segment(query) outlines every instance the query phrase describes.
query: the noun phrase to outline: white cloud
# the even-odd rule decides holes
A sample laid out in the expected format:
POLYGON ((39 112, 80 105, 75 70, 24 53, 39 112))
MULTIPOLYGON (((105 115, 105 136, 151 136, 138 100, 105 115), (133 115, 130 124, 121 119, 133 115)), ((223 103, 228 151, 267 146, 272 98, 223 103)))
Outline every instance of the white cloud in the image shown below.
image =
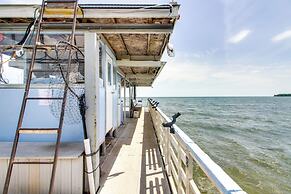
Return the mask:
POLYGON ((243 63, 239 64, 232 62, 221 64, 202 62, 199 58, 199 61, 194 55, 190 57, 179 56, 170 61, 165 67, 156 81, 153 88, 141 89, 138 92, 140 96, 241 96, 264 95, 272 95, 276 93, 281 93, 278 91, 286 92, 290 92, 290 84, 291 79, 290 75, 291 71, 289 64, 284 63, 259 65, 254 63, 250 64, 243 63))
POLYGON ((235 44, 240 42, 246 38, 250 33, 252 31, 248 30, 243 30, 241 31, 228 39, 228 42, 231 43, 235 44))
POLYGON ((201 54, 195 53, 194 52, 193 57, 197 58, 201 58, 201 54))
POLYGON ((278 42, 286 39, 291 38, 291 30, 286 30, 288 31, 285 31, 281 33, 278 34, 272 38, 273 43, 274 42, 278 42))
MULTIPOLYGON (((182 60, 178 62, 180 63, 174 62, 169 62, 165 67, 158 78, 158 81, 166 81, 170 80, 173 81, 194 82, 200 82, 206 80, 212 68, 205 64, 194 62, 189 61, 191 60, 182 60)), ((195 60, 196 59, 192 60, 195 61, 195 60)))

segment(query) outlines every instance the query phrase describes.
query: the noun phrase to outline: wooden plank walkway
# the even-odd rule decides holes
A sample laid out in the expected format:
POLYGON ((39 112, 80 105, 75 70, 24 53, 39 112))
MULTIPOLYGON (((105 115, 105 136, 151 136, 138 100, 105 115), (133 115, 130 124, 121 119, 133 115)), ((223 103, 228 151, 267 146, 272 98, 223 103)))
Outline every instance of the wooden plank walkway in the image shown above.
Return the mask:
POLYGON ((149 113, 142 108, 140 119, 133 119, 127 120, 128 122, 127 126, 119 133, 116 143, 106 158, 101 167, 101 184, 99 194, 146 194, 155 194, 153 193, 161 194, 167 194, 171 193, 162 162, 151 119, 149 113))

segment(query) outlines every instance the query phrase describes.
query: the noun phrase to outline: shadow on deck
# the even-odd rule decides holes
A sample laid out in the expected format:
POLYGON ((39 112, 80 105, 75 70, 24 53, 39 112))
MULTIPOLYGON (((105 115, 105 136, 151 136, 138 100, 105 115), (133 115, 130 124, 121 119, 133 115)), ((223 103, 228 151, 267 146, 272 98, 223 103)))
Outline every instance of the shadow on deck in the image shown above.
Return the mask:
POLYGON ((149 113, 143 109, 139 119, 129 119, 127 125, 121 129, 117 136, 117 141, 111 150, 107 155, 101 167, 101 172, 100 189, 99 193, 104 194, 134 194, 138 193, 145 194, 145 193, 154 194, 171 193, 159 150, 153 126, 149 113))

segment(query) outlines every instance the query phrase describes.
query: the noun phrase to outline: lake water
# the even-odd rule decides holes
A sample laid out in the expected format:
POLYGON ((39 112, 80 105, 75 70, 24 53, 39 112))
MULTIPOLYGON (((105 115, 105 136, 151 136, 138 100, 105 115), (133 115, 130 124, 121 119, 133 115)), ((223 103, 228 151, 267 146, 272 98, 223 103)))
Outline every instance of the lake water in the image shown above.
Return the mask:
POLYGON ((268 194, 291 193, 291 98, 287 97, 193 97, 185 98, 153 98, 161 103, 159 107, 169 116, 177 112, 182 113, 182 116, 178 118, 177 125, 183 130, 217 163, 244 189, 249 193, 268 194))

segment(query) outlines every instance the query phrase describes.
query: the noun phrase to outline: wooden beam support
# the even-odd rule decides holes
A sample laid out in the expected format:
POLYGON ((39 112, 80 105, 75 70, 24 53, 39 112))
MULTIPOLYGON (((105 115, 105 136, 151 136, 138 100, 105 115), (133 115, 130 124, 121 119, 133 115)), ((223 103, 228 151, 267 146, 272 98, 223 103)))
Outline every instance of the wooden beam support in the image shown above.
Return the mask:
POLYGON ((122 60, 117 60, 117 65, 120 67, 160 67, 166 64, 166 62, 156 61, 138 61, 122 60))
MULTIPOLYGON (((87 31, 98 33, 124 34, 168 34, 172 33, 173 29, 173 24, 105 24, 85 23, 78 23, 76 27, 76 32, 89 32, 87 31)), ((0 30, 2 32, 20 31, 24 31, 27 27, 30 24, 26 23, 1 23, 0 30)), ((50 32, 63 33, 70 32, 71 24, 65 23, 63 24, 56 24, 47 26, 43 25, 44 26, 43 31, 46 32, 50 32)))
POLYGON ((148 34, 147 37, 147 56, 149 54, 150 48, 150 44, 151 34, 148 34))
POLYGON ((154 79, 155 75, 148 74, 144 74, 138 73, 140 74, 127 74, 126 76, 129 80, 131 79, 146 80, 150 80, 154 79))

